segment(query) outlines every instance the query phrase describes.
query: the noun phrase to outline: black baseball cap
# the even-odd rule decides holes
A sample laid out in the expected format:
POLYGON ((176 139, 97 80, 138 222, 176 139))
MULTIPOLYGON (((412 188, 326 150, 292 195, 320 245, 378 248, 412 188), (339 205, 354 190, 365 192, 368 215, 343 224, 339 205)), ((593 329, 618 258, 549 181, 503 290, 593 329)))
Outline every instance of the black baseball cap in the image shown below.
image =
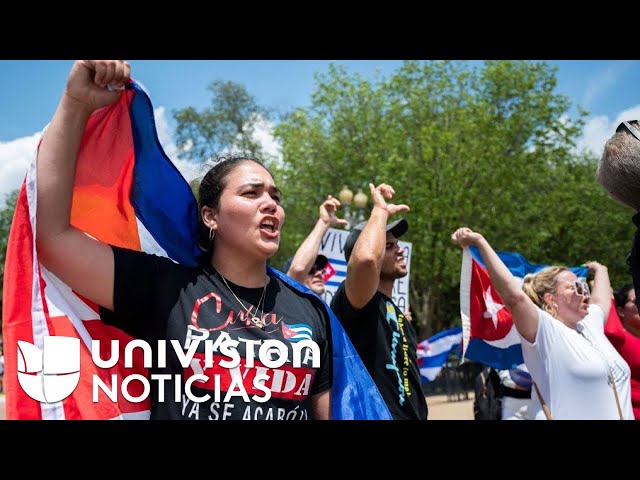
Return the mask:
MULTIPOLYGON (((344 253, 346 261, 348 262, 356 242, 359 236, 367 222, 363 222, 353 227, 345 242, 344 253)), ((396 239, 406 233, 408 229, 408 222, 402 218, 386 225, 386 231, 392 233, 396 239)))
MULTIPOLYGON (((328 258, 323 255, 317 255, 313 267, 318 270, 321 270, 325 268, 328 262, 328 258)), ((294 257, 289 257, 289 258, 284 265, 283 271, 286 275, 290 268, 294 257)))

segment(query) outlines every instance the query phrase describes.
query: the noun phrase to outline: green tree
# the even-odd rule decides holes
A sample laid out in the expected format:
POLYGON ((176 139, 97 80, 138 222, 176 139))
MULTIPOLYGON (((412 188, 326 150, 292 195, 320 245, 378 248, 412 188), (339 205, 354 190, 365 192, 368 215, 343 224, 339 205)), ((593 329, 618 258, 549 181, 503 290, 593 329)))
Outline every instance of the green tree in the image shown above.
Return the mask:
POLYGON ((7 246, 11 225, 18 196, 18 190, 15 190, 7 195, 5 206, 0 212, 0 331, 2 326, 2 299, 4 280, 4 270, 7 246))
POLYGON ((411 225, 405 240, 412 242, 411 303, 423 337, 459 322, 459 284, 461 253, 449 240, 454 228, 465 225, 484 233, 496 249, 518 251, 534 263, 581 263, 592 258, 608 265, 614 279, 623 277, 625 249, 630 237, 628 214, 608 199, 593 180, 596 159, 573 154, 587 112, 580 111, 574 120, 569 115, 570 101, 556 92, 555 69, 544 62, 514 61, 491 61, 478 68, 461 61, 407 62, 388 78, 378 78, 371 82, 347 72, 342 66, 332 65, 326 74, 318 75, 310 107, 294 110, 275 130, 282 142, 284 162, 278 173, 288 218, 280 255, 289 256, 313 225, 317 203, 328 193, 338 191, 342 185, 365 186, 368 181, 389 183, 395 187, 397 201, 411 205, 412 211, 406 215, 411 225), (604 221, 604 228, 595 225, 604 221))
POLYGON ((197 178, 192 180, 189 184, 191 190, 196 199, 196 201, 199 201, 199 195, 200 179, 197 178))
POLYGON ((207 89, 212 92, 211 107, 206 108, 199 112, 192 107, 187 107, 173 111, 173 116, 177 122, 176 135, 177 144, 184 158, 200 162, 204 162, 225 150, 239 150, 261 156, 263 155, 261 147, 254 137, 256 126, 261 120, 269 118, 269 111, 258 104, 254 96, 249 93, 243 85, 230 81, 214 80, 207 89))

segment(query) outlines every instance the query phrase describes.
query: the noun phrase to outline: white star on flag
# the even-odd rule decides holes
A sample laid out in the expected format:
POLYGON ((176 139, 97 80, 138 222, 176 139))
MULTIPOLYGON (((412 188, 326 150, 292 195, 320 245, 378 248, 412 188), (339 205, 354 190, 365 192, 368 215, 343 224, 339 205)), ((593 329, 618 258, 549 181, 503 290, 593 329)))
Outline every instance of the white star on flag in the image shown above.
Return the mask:
POLYGON ((499 303, 494 302, 493 298, 491 294, 491 286, 486 291, 484 297, 485 302, 487 309, 483 314, 483 318, 491 318, 494 324, 494 326, 497 330, 497 322, 498 324, 497 314, 500 309, 504 308, 504 305, 499 303))

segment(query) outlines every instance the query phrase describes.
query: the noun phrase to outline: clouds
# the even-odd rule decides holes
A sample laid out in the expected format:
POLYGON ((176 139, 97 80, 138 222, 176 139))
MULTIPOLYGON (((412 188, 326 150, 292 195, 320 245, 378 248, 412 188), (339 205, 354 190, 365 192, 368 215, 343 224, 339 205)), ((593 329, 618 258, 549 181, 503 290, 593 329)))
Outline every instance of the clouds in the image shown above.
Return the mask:
POLYGON ((261 119, 255 124, 254 138, 262 147, 265 153, 271 157, 278 160, 282 160, 282 148, 280 143, 274 138, 273 133, 274 124, 267 120, 261 119))
POLYGON ((30 136, 20 138, 7 142, 0 142, 0 207, 4 206, 6 197, 10 192, 20 188, 37 147, 42 132, 37 132, 30 136))
MULTIPOLYGON (((602 103, 603 99, 609 101, 615 101, 616 97, 612 97, 613 92, 628 88, 629 77, 628 73, 634 67, 635 61, 615 61, 605 64, 606 67, 590 78, 583 96, 584 107, 590 108, 595 103, 602 103)), ((640 118, 640 104, 618 112, 613 119, 606 115, 597 115, 588 117, 582 134, 577 143, 577 151, 586 151, 599 158, 602 154, 605 143, 613 134, 620 121, 640 118)))
MULTIPOLYGON (((168 123, 164 107, 159 107, 154 110, 154 114, 159 140, 165 152, 188 182, 196 178, 202 177, 208 171, 208 166, 180 158, 180 151, 171 138, 171 130, 168 123)), ((253 137, 262 147, 265 153, 275 160, 282 160, 282 151, 280 143, 274 138, 273 133, 274 125, 270 121, 263 119, 259 119, 255 124, 253 137)))
POLYGON ((154 109, 154 116, 158 138, 163 149, 167 155, 178 169, 184 178, 189 182, 195 178, 202 176, 201 170, 201 166, 193 162, 181 159, 179 155, 180 151, 172 140, 169 125, 166 116, 165 108, 161 106, 154 109))
POLYGON ((577 143, 577 149, 580 151, 586 150, 599 158, 602 154, 606 141, 615 133, 615 129, 622 121, 629 120, 640 119, 640 105, 636 105, 618 113, 615 118, 611 119, 605 115, 595 116, 587 119, 583 132, 577 143))

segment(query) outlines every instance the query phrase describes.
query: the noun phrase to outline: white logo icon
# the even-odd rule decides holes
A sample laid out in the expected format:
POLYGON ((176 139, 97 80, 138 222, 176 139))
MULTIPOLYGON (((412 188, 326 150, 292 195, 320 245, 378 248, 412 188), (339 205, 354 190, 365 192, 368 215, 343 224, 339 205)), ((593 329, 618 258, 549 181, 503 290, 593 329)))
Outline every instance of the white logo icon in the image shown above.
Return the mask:
POLYGON ((80 340, 76 338, 60 336, 45 336, 43 350, 28 342, 18 340, 18 381, 25 393, 35 400, 44 403, 53 403, 58 402, 69 396, 79 383, 80 375, 80 340))

